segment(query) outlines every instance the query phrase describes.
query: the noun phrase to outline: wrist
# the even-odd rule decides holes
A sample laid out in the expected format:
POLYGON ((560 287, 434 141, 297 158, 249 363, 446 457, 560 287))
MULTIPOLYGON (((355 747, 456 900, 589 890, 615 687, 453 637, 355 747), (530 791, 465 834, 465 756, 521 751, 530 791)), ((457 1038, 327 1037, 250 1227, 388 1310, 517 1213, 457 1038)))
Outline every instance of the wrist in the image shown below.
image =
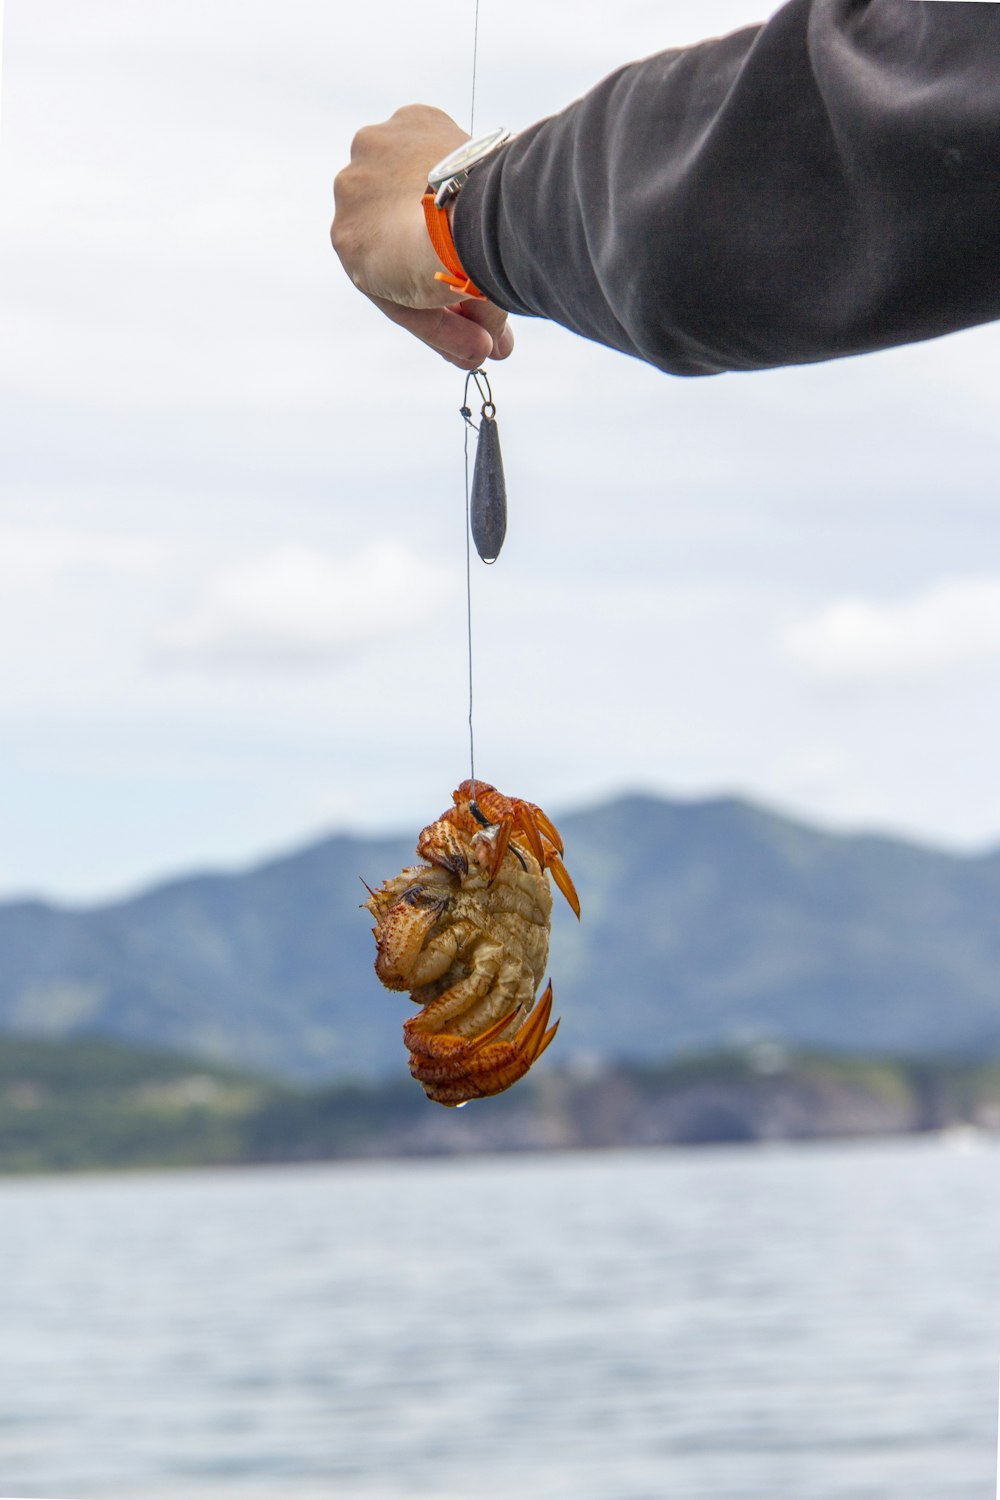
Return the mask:
POLYGON ((474 140, 468 140, 430 170, 426 190, 422 200, 428 234, 435 253, 445 269, 435 273, 435 279, 448 285, 460 295, 485 300, 484 295, 474 284, 463 266, 454 242, 452 228, 458 196, 473 169, 500 149, 509 140, 510 132, 502 127, 474 140))
POLYGON ((463 266, 454 243, 452 228, 456 199, 452 198, 447 204, 439 205, 429 188, 422 199, 427 235, 440 268, 434 271, 434 279, 445 284, 461 296, 484 300, 484 294, 474 285, 463 266))

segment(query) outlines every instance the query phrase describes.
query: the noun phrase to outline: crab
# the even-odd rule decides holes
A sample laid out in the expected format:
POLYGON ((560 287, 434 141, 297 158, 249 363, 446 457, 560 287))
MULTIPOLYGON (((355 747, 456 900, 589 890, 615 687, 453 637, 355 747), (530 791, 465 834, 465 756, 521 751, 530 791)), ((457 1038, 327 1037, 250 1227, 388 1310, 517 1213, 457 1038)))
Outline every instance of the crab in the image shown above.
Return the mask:
POLYGON ((420 833, 416 852, 428 863, 409 867, 373 891, 365 905, 375 919, 376 973, 387 989, 407 990, 421 1011, 403 1025, 411 1073, 431 1100, 452 1107, 505 1091, 524 1075, 552 1042, 560 1022, 550 1025, 552 990, 550 983, 534 1008, 547 960, 552 903, 549 874, 579 918, 579 899, 564 863, 561 835, 541 809, 478 780, 463 782, 453 794, 454 805, 420 833))

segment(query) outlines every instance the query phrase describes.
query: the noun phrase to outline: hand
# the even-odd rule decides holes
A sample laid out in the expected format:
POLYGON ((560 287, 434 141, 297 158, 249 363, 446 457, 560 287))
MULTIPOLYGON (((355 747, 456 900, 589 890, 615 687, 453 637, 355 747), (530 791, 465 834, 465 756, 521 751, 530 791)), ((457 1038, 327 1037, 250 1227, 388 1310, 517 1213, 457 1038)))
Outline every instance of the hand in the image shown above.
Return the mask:
POLYGON ((417 105, 399 109, 387 122, 360 130, 352 143, 351 163, 334 179, 335 213, 330 238, 345 270, 358 288, 385 314, 462 370, 473 371, 487 358, 505 359, 514 345, 506 313, 484 299, 464 298, 434 277, 442 267, 428 236, 421 202, 430 168, 469 138, 453 119, 439 109, 417 105))

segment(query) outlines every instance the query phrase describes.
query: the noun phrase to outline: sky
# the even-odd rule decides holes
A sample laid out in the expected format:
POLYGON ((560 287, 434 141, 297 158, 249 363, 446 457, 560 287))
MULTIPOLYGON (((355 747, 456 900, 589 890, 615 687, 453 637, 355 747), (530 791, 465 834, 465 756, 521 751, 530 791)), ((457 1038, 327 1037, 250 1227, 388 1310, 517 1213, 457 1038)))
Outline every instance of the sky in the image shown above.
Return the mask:
MULTIPOLYGON (((462 376, 386 321, 352 289, 328 244, 332 183, 357 128, 417 99, 469 120, 473 0, 439 0, 431 26, 404 0, 339 6, 327 0, 169 0, 6 0, 0 147, 0 891, 82 903, 110 899, 189 869, 238 869, 336 830, 418 832, 467 772, 462 376)), ((473 574, 476 772, 556 814, 636 788, 684 798, 737 792, 832 829, 878 829, 961 850, 1000 843, 1000 498, 998 445, 1000 326, 860 359, 769 373, 675 380, 536 320, 516 319, 516 354, 491 370, 507 476, 510 530, 500 562, 473 574)), ((751 0, 630 0, 562 6, 481 0, 476 124, 521 128, 560 109, 621 63, 765 18, 751 0)))

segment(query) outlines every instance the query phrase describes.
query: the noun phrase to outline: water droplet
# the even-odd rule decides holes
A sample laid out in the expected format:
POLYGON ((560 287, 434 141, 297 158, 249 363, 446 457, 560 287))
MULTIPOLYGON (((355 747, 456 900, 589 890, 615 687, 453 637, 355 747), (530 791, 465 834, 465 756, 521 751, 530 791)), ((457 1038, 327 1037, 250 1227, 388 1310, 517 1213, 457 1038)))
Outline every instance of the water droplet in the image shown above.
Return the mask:
POLYGON ((463 1101, 455 1105, 456 1109, 460 1109, 465 1107, 469 1101, 463 1101))

